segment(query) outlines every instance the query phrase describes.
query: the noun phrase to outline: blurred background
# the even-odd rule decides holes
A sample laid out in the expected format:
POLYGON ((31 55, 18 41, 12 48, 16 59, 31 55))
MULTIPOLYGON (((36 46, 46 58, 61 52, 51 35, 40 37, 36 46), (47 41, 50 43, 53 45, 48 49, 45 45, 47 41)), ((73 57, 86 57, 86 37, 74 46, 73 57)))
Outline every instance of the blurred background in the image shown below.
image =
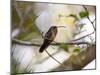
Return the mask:
POLYGON ((95 38, 96 28, 95 21, 96 23, 96 15, 95 17, 96 12, 96 8, 95 6, 79 5, 59 4, 53 3, 31 2, 17 1, 13 0, 12 2, 11 9, 11 23, 12 21, 11 28, 11 38, 12 42, 11 51, 11 73, 26 73, 43 72, 62 71, 76 70, 89 69, 95 69, 96 49, 96 42, 95 38), (46 50, 48 51, 48 53, 44 51, 43 53, 39 53, 39 50, 42 44, 43 44, 44 38, 45 33, 49 30, 51 26, 65 26, 65 28, 58 28, 58 30, 57 34, 55 38, 51 44, 46 50), (88 65, 92 63, 92 67, 88 65), (53 56, 54 58, 54 59, 52 58, 53 56), (51 55, 52 57, 49 56, 51 55))

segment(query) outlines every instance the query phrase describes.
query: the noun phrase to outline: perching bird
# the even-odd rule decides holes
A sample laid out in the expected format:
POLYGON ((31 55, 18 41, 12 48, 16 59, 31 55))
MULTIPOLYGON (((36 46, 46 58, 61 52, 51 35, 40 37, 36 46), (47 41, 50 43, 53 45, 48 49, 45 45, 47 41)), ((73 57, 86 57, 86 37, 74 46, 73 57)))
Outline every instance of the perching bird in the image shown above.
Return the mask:
MULTIPOLYGON (((70 9, 68 8, 67 10, 68 5, 53 4, 48 4, 46 8, 43 7, 45 9, 41 10, 41 11, 38 15, 37 13, 39 12, 36 13, 38 17, 37 17, 35 22, 38 29, 43 32, 46 33, 51 26, 64 26, 67 28, 62 28, 58 29, 57 35, 56 36, 54 40, 56 42, 60 43, 64 43, 68 42, 73 39, 74 35, 74 32, 75 34, 77 30, 76 25, 76 21, 75 17, 69 15, 72 14, 70 9)), ((37 7, 36 10, 41 8, 37 7)), ((43 6, 41 5, 40 3, 41 7, 43 6)))
POLYGON ((41 12, 37 12, 37 8, 39 11, 41 6, 42 7, 41 3, 40 5, 41 5, 40 7, 36 7, 36 12, 38 13, 36 13, 38 17, 37 17, 35 22, 38 29, 43 32, 45 33, 44 40, 44 41, 39 51, 40 52, 42 53, 50 44, 53 40, 54 41, 60 43, 65 43, 69 42, 74 38, 74 34, 78 31, 76 26, 76 22, 77 22, 75 17, 69 15, 72 14, 70 8, 69 10, 68 5, 64 5, 56 4, 52 5, 54 4, 48 4, 46 8, 44 6, 42 11, 41 9, 41 12), (57 29, 57 33, 53 33, 55 32, 52 33, 51 31, 52 31, 52 26, 57 26, 55 27, 62 26, 66 27, 67 28, 63 28, 57 29), (48 40, 53 36, 51 36, 53 34, 55 34, 52 40, 48 40), (47 34, 49 37, 48 36, 46 40, 46 38, 47 34), (50 33, 52 34, 50 35, 50 33))
POLYGON ((57 33, 57 26, 52 26, 46 33, 44 37, 44 41, 41 47, 40 48, 39 52, 42 53, 50 44, 55 38, 57 33))

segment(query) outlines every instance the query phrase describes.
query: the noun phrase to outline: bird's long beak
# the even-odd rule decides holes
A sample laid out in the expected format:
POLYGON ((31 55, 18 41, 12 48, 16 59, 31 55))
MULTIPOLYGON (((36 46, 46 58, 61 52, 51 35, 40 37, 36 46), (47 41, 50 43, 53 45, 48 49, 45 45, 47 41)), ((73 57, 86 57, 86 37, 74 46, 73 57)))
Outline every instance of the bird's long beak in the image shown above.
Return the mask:
POLYGON ((66 26, 57 26, 58 28, 62 27, 66 28, 66 26))

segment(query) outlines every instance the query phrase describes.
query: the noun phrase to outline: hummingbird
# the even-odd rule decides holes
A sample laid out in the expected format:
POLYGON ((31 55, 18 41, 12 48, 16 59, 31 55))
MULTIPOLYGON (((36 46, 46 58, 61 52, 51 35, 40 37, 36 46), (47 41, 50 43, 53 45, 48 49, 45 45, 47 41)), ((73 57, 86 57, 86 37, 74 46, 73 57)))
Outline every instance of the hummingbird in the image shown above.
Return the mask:
POLYGON ((44 37, 44 41, 42 45, 39 50, 40 53, 42 53, 51 43, 55 38, 57 34, 58 30, 57 31, 57 27, 65 27, 63 26, 51 26, 49 30, 45 33, 44 37))

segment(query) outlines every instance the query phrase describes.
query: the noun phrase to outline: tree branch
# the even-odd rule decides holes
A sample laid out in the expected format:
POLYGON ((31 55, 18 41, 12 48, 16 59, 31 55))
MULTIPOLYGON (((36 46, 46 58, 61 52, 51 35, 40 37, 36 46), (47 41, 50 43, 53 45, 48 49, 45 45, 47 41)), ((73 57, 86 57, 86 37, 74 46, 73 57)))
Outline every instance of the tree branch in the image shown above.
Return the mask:
POLYGON ((93 34, 94 32, 93 30, 93 32, 81 37, 77 39, 72 40, 72 41, 76 41, 84 38, 88 36, 93 34))
POLYGON ((96 57, 96 46, 94 45, 89 46, 85 51, 82 51, 82 52, 75 56, 76 55, 72 55, 68 60, 63 63, 64 66, 65 64, 66 68, 63 68, 61 64, 59 67, 58 67, 52 70, 53 71, 58 71, 71 70, 80 70, 84 67, 89 63, 95 59, 96 57))
MULTIPOLYGON (((96 29, 94 25, 94 21, 95 21, 94 19, 93 23, 89 17, 88 15, 87 18, 89 20, 93 27, 96 32, 96 29)), ((82 5, 86 12, 88 12, 87 8, 83 5, 82 5)))
MULTIPOLYGON (((30 46, 41 46, 43 44, 38 44, 27 41, 24 41, 16 39, 12 39, 12 43, 21 45, 30 46)), ((87 45, 91 43, 85 42, 71 42, 69 43, 52 43, 49 45, 59 45, 63 44, 72 45, 78 45, 83 44, 87 44, 87 45)))

